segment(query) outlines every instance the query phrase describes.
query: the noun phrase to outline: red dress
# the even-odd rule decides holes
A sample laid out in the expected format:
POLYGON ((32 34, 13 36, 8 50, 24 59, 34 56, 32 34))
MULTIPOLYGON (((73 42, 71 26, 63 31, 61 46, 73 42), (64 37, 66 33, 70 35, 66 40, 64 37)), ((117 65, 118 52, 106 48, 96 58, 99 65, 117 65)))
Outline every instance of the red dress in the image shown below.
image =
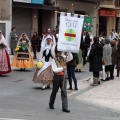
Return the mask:
POLYGON ((2 74, 6 74, 11 72, 11 69, 9 56, 3 44, 0 44, 0 76, 2 74))

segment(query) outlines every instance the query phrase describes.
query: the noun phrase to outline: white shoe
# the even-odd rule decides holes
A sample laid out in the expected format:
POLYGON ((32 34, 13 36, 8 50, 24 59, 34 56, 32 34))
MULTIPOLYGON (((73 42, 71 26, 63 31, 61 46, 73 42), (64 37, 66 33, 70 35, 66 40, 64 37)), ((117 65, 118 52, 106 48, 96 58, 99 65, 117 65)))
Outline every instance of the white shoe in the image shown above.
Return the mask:
POLYGON ((42 90, 45 90, 46 86, 44 84, 42 87, 42 90))

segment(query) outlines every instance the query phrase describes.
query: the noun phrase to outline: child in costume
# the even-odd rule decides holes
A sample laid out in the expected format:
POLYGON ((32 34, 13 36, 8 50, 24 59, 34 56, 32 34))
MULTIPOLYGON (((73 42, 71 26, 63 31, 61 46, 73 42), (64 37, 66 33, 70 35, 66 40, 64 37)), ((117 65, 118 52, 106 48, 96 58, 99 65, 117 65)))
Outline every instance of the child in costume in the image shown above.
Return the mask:
MULTIPOLYGON (((54 109, 54 104, 57 92, 58 92, 59 88, 61 89, 62 106, 63 113, 64 112, 65 112, 69 113, 70 111, 68 109, 68 101, 67 96, 66 83, 67 81, 65 80, 65 76, 64 76, 66 68, 65 55, 63 58, 62 53, 62 52, 56 50, 56 58, 52 60, 52 69, 54 73, 53 84, 53 88, 50 98, 49 105, 50 109, 54 109)), ((72 60, 73 58, 72 54, 70 53, 68 53, 67 60, 66 60, 67 62, 72 60)))

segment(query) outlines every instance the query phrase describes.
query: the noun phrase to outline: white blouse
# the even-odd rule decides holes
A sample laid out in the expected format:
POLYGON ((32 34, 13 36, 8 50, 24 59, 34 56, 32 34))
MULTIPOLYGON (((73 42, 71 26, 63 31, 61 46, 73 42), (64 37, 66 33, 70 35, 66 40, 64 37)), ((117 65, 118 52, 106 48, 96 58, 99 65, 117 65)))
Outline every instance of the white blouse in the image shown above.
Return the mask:
MULTIPOLYGON (((63 67, 57 67, 57 65, 54 59, 52 61, 52 69, 54 73, 58 73, 63 71, 63 67)), ((70 53, 68 53, 67 60, 67 62, 71 61, 73 59, 73 55, 70 53)), ((65 54, 64 56, 63 54, 64 60, 66 58, 65 54)))

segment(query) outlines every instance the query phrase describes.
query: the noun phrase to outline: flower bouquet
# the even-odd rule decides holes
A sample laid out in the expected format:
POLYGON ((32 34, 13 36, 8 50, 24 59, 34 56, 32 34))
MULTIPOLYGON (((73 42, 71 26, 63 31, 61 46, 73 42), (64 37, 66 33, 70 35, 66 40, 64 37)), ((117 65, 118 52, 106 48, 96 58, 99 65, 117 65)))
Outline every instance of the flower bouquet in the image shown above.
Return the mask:
POLYGON ((22 47, 18 46, 17 46, 15 50, 16 52, 20 50, 19 49, 22 47))
POLYGON ((102 37, 100 43, 100 44, 104 46, 105 39, 106 38, 102 37))
POLYGON ((42 63, 41 61, 37 62, 37 66, 36 64, 37 68, 41 69, 43 66, 43 62, 42 63))
POLYGON ((120 40, 119 39, 119 37, 117 36, 113 39, 116 41, 120 40))

